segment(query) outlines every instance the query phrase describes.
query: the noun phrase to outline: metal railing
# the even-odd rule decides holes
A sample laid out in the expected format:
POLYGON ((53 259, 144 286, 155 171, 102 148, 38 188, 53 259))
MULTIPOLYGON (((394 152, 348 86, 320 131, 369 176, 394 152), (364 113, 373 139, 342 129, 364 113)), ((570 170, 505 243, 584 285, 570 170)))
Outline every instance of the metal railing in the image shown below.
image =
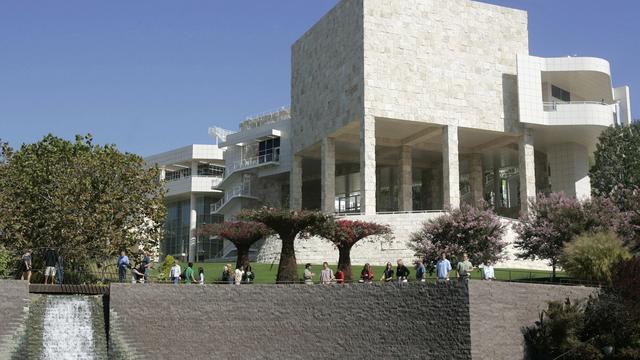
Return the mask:
POLYGON ((279 163, 280 151, 280 147, 276 148, 273 148, 273 153, 265 154, 247 158, 241 160, 233 163, 227 166, 225 172, 224 177, 226 178, 235 172, 246 168, 253 167, 260 165, 277 164, 279 163))
POLYGON ((595 105, 609 106, 610 105, 603 101, 571 101, 567 102, 561 101, 554 101, 550 102, 543 102, 543 107, 544 111, 557 111, 559 106, 566 105, 582 105, 586 104, 595 105))
POLYGON ((224 196, 217 202, 211 205, 210 212, 212 214, 217 212, 223 207, 232 199, 239 196, 251 196, 251 188, 249 182, 244 182, 232 188, 230 191, 225 191, 224 196))

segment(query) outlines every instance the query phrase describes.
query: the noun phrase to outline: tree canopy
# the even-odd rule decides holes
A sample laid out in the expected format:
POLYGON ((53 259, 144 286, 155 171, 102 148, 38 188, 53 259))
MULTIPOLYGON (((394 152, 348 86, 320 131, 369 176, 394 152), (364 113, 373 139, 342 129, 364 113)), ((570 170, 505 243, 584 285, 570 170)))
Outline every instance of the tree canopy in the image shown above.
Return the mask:
POLYGON ((249 250, 252 245, 264 237, 272 234, 272 231, 263 224, 255 222, 231 221, 214 224, 207 224, 197 230, 197 236, 219 236, 231 242, 236 246, 237 254, 236 268, 249 264, 249 250))
POLYGON ((640 122, 635 122, 630 125, 622 127, 610 127, 601 133, 594 155, 595 162, 590 171, 590 176, 592 191, 594 195, 603 196, 609 196, 616 185, 625 188, 631 188, 640 184, 640 122))
POLYGON ((76 136, 75 142, 49 135, 36 143, 23 145, 14 153, 7 144, 3 144, 0 165, 0 242, 17 254, 27 248, 37 249, 52 246, 62 250, 67 260, 80 263, 92 258, 114 255, 122 249, 157 246, 165 216, 165 208, 163 203, 164 191, 155 168, 146 168, 142 158, 134 154, 122 153, 113 145, 102 146, 93 144, 91 136, 76 136))

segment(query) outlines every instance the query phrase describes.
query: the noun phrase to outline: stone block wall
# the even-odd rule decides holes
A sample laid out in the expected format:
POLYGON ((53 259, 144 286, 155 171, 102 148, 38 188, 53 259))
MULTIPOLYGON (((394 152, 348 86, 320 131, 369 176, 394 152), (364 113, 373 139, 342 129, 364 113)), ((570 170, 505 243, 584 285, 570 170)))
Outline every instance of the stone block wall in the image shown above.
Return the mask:
POLYGON ((463 286, 454 286, 419 283, 404 284, 361 284, 341 286, 335 285, 256 285, 244 286, 216 285, 194 286, 112 284, 111 292, 111 337, 117 336, 122 348, 126 348, 140 358, 229 359, 317 359, 336 358, 353 359, 376 358, 439 359, 470 359, 469 314, 467 288, 463 286))
POLYGON ((472 352, 473 359, 502 360, 524 359, 524 347, 521 329, 526 326, 532 326, 539 317, 540 311, 546 309, 549 301, 562 301, 569 297, 572 301, 585 298, 595 293, 595 288, 549 285, 497 282, 471 281, 469 285, 469 295, 471 326, 472 352))
POLYGON ((28 313, 26 309, 29 303, 29 295, 28 284, 26 281, 4 280, 0 280, 0 359, 7 358, 16 345, 21 334, 24 329, 24 321, 26 320, 28 313))

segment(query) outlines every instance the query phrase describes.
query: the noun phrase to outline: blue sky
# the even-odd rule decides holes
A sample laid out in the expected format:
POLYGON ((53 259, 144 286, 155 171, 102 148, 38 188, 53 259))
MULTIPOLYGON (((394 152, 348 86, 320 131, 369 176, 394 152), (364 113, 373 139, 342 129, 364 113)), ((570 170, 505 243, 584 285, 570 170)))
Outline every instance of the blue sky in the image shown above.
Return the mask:
MULTIPOLYGON (((71 139, 75 134, 91 132, 98 143, 116 143, 122 150, 148 155, 193 143, 209 143, 207 128, 213 124, 236 130, 237 123, 248 116, 277 108, 290 103, 290 45, 335 4, 337 0, 235 0, 231 1, 187 0, 32 1, 2 0, 0 4, 0 138, 7 140, 15 147, 24 142, 34 142, 49 132, 71 139)), ((640 0, 489 0, 485 2, 529 10, 530 53, 541 56, 563 56, 570 55, 603 57, 611 61, 614 85, 629 84, 632 89, 632 111, 638 115, 640 103, 640 29, 637 25, 640 0)))

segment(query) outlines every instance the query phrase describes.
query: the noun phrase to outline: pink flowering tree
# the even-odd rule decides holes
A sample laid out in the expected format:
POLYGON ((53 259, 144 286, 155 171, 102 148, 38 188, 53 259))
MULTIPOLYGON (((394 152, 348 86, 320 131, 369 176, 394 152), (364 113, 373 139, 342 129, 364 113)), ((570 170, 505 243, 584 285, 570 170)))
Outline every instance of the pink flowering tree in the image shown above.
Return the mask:
POLYGON ((502 239, 505 232, 505 228, 498 217, 491 209, 477 208, 467 205, 463 206, 437 218, 425 222, 419 230, 411 235, 410 244, 418 256, 424 259, 426 264, 433 264, 440 254, 445 253, 454 256, 459 256, 466 252, 473 264, 488 263, 494 263, 503 258, 502 254, 506 244, 502 239))
POLYGON ((262 238, 271 234, 271 231, 264 224, 255 222, 248 222, 237 221, 233 222, 226 222, 214 224, 208 224, 195 231, 198 236, 218 236, 231 242, 237 247, 237 255, 236 268, 249 264, 249 250, 252 245, 262 238))
POLYGON ((327 221, 324 225, 313 230, 314 235, 322 237, 331 242, 339 250, 338 269, 344 272, 346 282, 352 281, 352 274, 350 254, 354 245, 364 239, 371 241, 379 239, 391 240, 392 232, 389 226, 371 222, 347 220, 338 220, 336 221, 327 221))
POLYGON ((310 229, 320 226, 328 221, 330 221, 331 217, 320 212, 308 211, 293 211, 286 209, 265 208, 246 210, 240 213, 238 218, 247 221, 253 221, 262 223, 278 235, 282 243, 277 276, 277 282, 298 282, 297 263, 295 253, 295 242, 296 238, 307 238, 310 234, 310 229))

